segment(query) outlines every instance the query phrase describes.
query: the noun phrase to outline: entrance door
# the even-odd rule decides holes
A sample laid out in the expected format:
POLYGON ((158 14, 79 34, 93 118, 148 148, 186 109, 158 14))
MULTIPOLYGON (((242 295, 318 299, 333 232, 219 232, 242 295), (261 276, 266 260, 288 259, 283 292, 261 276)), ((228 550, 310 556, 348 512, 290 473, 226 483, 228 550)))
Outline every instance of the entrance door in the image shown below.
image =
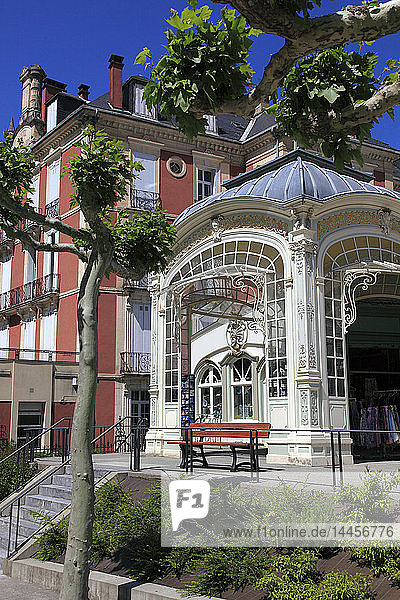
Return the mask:
MULTIPOLYGON (((44 403, 26 402, 28 403, 21 402, 23 403, 19 403, 18 412, 17 441, 18 444, 22 444, 40 434, 43 428, 44 407, 45 407, 44 403)), ((39 439, 37 444, 38 446, 40 441, 39 439)))
MULTIPOLYGON (((397 429, 399 425, 400 405, 400 300, 394 298, 377 297, 357 300, 357 319, 349 329, 347 337, 349 400, 350 428, 366 430, 370 429, 383 430, 397 429)), ((370 456, 375 453, 379 455, 394 452, 399 446, 390 434, 354 434, 354 456, 370 456)))
POLYGON ((141 422, 148 426, 150 422, 150 396, 148 390, 131 390, 131 414, 133 418, 133 423, 137 423, 141 422))

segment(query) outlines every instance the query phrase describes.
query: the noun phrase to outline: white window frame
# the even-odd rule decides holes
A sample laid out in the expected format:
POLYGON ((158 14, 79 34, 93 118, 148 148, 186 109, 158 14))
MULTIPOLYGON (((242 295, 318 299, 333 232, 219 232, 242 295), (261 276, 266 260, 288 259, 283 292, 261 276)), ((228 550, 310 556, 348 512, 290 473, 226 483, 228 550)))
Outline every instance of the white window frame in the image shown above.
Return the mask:
POLYGON ((46 132, 48 132, 55 128, 57 124, 57 98, 52 102, 47 105, 46 114, 46 132))
POLYGON ((150 112, 143 98, 144 88, 144 84, 136 83, 134 87, 134 101, 133 110, 134 114, 135 114, 150 118, 156 120, 156 110, 154 106, 150 112))
MULTIPOLYGON (((217 171, 216 167, 212 167, 204 165, 196 165, 196 201, 200 201, 216 193, 217 171), (202 180, 200 182, 200 171, 207 171, 212 173, 212 177, 211 188, 210 194, 200 196, 199 191, 199 184, 206 185, 209 183, 202 180)), ((203 191, 204 194, 204 188, 203 191)))
POLYGON ((198 390, 198 414, 204 416, 218 418, 222 418, 222 414, 223 398, 222 399, 223 392, 222 373, 216 366, 209 364, 201 370, 198 380, 197 388, 198 390), (221 409, 219 414, 215 415, 214 397, 216 388, 221 388, 221 409), (210 404, 209 402, 210 414, 204 415, 203 411, 203 397, 202 390, 209 389, 209 396, 210 404), (215 372, 219 375, 219 380, 215 378, 215 372), (212 381, 209 380, 212 372, 212 381))
POLYGON ((253 364, 251 360, 244 355, 236 360, 231 365, 231 396, 233 420, 245 421, 254 419, 254 401, 253 368, 253 364), (244 373, 244 377, 238 380, 235 380, 235 365, 244 360, 249 363, 249 369, 244 373), (242 397, 242 415, 236 416, 235 413, 235 388, 240 388, 242 397), (251 415, 245 415, 245 388, 250 389, 251 395, 251 415), (250 379, 246 379, 246 375, 249 371, 250 375, 250 379))
POLYGON ((60 159, 58 159, 47 165, 47 184, 46 205, 58 199, 60 194, 60 159))
POLYGON ((205 130, 206 133, 217 133, 217 127, 216 116, 214 115, 208 115, 206 114, 202 116, 206 119, 208 124, 206 125, 205 130))

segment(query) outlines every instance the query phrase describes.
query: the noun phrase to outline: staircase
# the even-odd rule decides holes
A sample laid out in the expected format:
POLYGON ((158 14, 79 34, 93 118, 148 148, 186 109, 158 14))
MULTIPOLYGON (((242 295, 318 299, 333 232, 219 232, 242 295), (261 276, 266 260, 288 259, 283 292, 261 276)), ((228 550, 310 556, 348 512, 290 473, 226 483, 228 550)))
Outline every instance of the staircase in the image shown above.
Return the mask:
MULTIPOLYGON (((70 473, 70 465, 65 467, 65 474, 54 474, 49 481, 41 485, 33 491, 21 498, 18 533, 18 546, 32 536, 36 531, 42 527, 44 523, 42 517, 46 516, 50 519, 54 519, 60 512, 69 507, 71 499, 71 493, 72 477, 70 473)), ((2 568, 4 559, 7 555, 10 519, 6 516, 0 516, 0 571, 2 568)), ((15 540, 16 518, 16 508, 14 507, 11 539, 12 543, 11 549, 14 549, 15 540)), ((105 476, 110 470, 99 469, 95 468, 94 473, 95 483, 105 476)))

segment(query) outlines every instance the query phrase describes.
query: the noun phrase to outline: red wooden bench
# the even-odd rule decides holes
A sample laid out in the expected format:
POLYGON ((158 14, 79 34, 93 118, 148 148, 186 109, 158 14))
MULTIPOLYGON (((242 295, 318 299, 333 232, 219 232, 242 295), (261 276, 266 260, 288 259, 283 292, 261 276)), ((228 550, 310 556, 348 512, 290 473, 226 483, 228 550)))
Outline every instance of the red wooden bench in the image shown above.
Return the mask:
POLYGON ((168 441, 169 444, 179 444, 181 452, 181 459, 180 468, 185 468, 192 461, 201 464, 204 468, 209 466, 206 456, 205 447, 208 456, 222 453, 220 452, 213 452, 212 449, 218 447, 223 449, 228 447, 232 455, 231 471, 237 471, 239 467, 246 466, 252 467, 255 471, 259 470, 259 456, 268 454, 268 447, 259 445, 260 441, 269 437, 270 429, 270 423, 251 423, 247 422, 235 423, 227 423, 204 422, 200 423, 192 423, 185 432, 185 439, 176 441, 168 441), (250 455, 248 462, 237 463, 239 453, 245 453, 250 455), (192 448, 192 456, 189 455, 192 448))

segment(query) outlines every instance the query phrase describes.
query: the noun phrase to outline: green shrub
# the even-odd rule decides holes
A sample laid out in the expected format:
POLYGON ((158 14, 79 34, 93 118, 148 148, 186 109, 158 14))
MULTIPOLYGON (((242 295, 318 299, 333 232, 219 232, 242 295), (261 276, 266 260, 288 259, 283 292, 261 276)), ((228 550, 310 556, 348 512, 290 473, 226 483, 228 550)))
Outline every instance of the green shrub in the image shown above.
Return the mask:
POLYGON ((185 585, 186 593, 211 596, 220 595, 230 588, 236 591, 242 590, 249 585, 254 585, 263 572, 270 560, 267 549, 251 548, 220 548, 216 549, 202 549, 195 562, 193 561, 186 570, 193 573, 194 580, 185 585))
POLYGON ((68 527, 69 521, 67 517, 65 517, 52 525, 38 540, 39 550, 37 555, 40 560, 45 561, 55 560, 61 556, 66 549, 68 532, 68 527))
MULTIPOLYGON (((131 576, 146 581, 154 579, 165 570, 162 560, 166 553, 165 549, 161 548, 161 493, 159 485, 152 485, 147 498, 139 502, 133 502, 129 491, 123 490, 119 484, 112 482, 102 486, 97 494, 97 501, 95 505, 95 516, 93 528, 93 540, 91 550, 91 564, 96 565, 103 557, 112 557, 118 551, 130 559, 132 566, 131 576)), ((51 526, 39 539, 39 558, 43 560, 49 560, 57 558, 62 555, 66 548, 68 527, 68 517, 51 526)))
POLYGON ((365 546, 355 547, 350 549, 352 557, 359 565, 369 567, 373 573, 377 577, 382 574, 386 575, 390 579, 396 584, 400 584, 400 548, 395 546, 385 546, 375 545, 373 546, 365 546))
POLYGON ((266 600, 324 600, 370 600, 372 597, 369 591, 369 583, 366 578, 359 576, 354 577, 345 572, 333 572, 323 576, 317 571, 317 564, 320 554, 319 550, 315 549, 296 548, 286 552, 271 556, 271 562, 261 578, 256 582, 256 588, 266 591, 266 600))
POLYGON ((351 576, 345 571, 329 573, 324 577, 318 590, 315 596, 315 600, 371 600, 373 597, 369 589, 369 579, 360 575, 351 576))

